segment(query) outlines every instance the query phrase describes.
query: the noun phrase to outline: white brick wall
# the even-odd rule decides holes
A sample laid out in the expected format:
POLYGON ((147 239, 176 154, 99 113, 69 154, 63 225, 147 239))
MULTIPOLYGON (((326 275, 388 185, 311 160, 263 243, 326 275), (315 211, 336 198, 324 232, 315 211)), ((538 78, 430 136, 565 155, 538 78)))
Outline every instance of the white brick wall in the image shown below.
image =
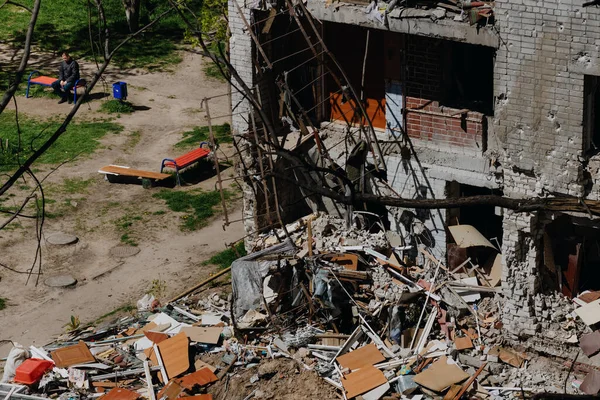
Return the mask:
POLYGON ((514 187, 510 184, 513 180, 510 176, 505 176, 505 194, 518 196, 539 194, 544 190, 582 196, 582 165, 579 161, 583 147, 583 75, 580 68, 575 68, 582 53, 596 60, 599 54, 597 44, 600 39, 600 10, 595 7, 581 8, 581 2, 570 0, 503 0, 496 3, 497 26, 501 40, 495 67, 495 95, 505 97, 497 102, 494 129, 502 141, 502 147, 507 151, 504 162, 506 175, 511 175, 510 167, 515 166, 524 170, 533 171, 538 178, 538 184, 532 179, 528 187, 514 187))

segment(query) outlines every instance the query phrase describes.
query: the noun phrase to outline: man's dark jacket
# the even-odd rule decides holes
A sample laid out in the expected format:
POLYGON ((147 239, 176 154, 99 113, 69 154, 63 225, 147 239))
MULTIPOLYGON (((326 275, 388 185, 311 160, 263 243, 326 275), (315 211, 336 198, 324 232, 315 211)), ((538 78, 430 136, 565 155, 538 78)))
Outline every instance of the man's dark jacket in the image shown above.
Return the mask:
POLYGON ((69 63, 63 60, 60 66, 59 71, 59 80, 63 80, 69 83, 73 83, 80 78, 79 67, 78 63, 74 59, 69 63))

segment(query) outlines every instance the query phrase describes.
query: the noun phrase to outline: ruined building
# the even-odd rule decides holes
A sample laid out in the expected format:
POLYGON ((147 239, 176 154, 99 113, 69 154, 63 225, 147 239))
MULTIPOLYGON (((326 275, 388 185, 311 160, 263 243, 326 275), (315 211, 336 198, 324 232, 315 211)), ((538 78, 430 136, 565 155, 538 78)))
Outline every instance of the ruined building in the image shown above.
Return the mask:
MULTIPOLYGON (((409 0, 373 3, 309 0, 305 3, 229 0, 230 61, 272 123, 273 128, 292 151, 312 152, 324 145, 330 158, 344 168, 355 144, 363 140, 368 144, 367 164, 384 178, 387 193, 410 199, 435 199, 492 194, 513 198, 566 196, 599 201, 600 96, 599 78, 600 8, 568 0, 518 0, 490 2, 409 0)), ((474 206, 442 210, 407 210, 388 208, 389 230, 411 233, 436 256, 452 265, 460 253, 447 231, 447 225, 471 224, 502 251, 503 323, 514 338, 531 337, 551 326, 553 312, 541 312, 539 293, 561 292, 570 298, 585 290, 600 290, 600 225, 587 213, 551 212, 519 213, 492 206, 474 206)), ((248 233, 268 227, 271 216, 290 222, 315 206, 298 202, 303 192, 285 180, 256 180, 246 188, 254 199, 246 202, 248 233)), ((269 129, 256 115, 256 109, 238 85, 233 90, 233 133, 247 140, 246 166, 258 174, 269 165, 255 162, 266 148, 253 146, 269 129)))

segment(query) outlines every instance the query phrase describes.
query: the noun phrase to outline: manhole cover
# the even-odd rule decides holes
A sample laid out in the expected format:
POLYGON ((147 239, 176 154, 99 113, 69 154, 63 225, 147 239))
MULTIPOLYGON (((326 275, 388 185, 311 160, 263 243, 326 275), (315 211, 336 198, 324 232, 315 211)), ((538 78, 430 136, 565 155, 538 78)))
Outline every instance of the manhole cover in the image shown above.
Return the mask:
POLYGON ((77 280, 70 275, 66 274, 62 274, 64 275, 58 275, 47 278, 44 282, 47 286, 54 287, 66 287, 71 286, 77 283, 77 280))
POLYGON ((56 233, 47 237, 46 241, 50 244, 55 245, 69 245, 74 244, 78 242, 78 238, 76 236, 68 234, 62 233, 56 233))
POLYGON ((134 256, 140 252, 140 250, 138 247, 130 246, 117 246, 112 248, 109 252, 111 256, 122 258, 134 256))

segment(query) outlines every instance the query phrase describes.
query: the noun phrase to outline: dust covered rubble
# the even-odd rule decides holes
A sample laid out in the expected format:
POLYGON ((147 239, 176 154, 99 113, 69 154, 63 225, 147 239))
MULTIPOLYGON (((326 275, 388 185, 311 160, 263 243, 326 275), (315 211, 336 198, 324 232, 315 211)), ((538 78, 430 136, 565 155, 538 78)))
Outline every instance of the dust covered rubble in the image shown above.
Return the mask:
MULTIPOLYGON (((552 357, 532 351, 531 342, 511 342, 503 324, 501 283, 492 287, 492 271, 469 262, 462 268, 450 269, 423 247, 412 253, 403 252, 409 245, 391 246, 383 229, 369 233, 377 223, 363 219, 348 228, 345 221, 317 213, 287 226, 289 239, 283 230, 262 236, 254 250, 231 265, 231 289, 202 287, 161 307, 157 299, 145 298, 137 314, 100 326, 78 327, 44 347, 24 347, 15 343, 6 360, 0 395, 7 399, 32 400, 50 397, 63 400, 94 398, 103 395, 126 399, 172 400, 194 395, 202 399, 299 399, 309 398, 417 399, 464 398, 499 399, 529 397, 538 392, 592 393, 595 371, 587 357, 572 365, 565 357, 552 357), (407 254, 418 254, 413 260, 407 254)), ((593 357, 595 327, 586 325, 577 314, 593 294, 572 301, 558 294, 532 297, 534 313, 532 322, 540 327, 536 338, 557 339, 567 350, 578 350, 581 339, 587 353, 593 357)))

